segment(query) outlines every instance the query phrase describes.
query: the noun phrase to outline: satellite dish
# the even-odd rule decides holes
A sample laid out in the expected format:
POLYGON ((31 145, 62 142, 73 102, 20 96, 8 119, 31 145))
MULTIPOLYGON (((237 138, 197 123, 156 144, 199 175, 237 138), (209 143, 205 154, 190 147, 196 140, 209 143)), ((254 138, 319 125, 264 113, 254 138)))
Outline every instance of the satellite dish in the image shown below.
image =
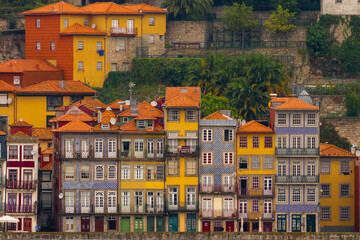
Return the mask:
POLYGON ((245 125, 246 123, 245 119, 244 121, 243 119, 241 122, 241 125, 245 125))
POLYGON ((112 109, 108 106, 105 110, 107 111, 111 111, 112 109))
POLYGON ((114 125, 116 124, 116 119, 115 118, 111 118, 110 121, 111 124, 114 125))
POLYGON ((60 193, 59 195, 59 199, 63 199, 64 196, 63 193, 60 193))
POLYGON ((92 24, 92 28, 95 29, 96 28, 96 24, 92 24))
POLYGON ((12 98, 8 98, 7 101, 8 104, 11 104, 12 102, 12 98))
POLYGON ((31 152, 32 155, 35 155, 36 154, 36 150, 33 149, 31 152))
POLYGON ((360 155, 360 150, 357 150, 355 154, 359 157, 360 155))
POLYGON ((151 104, 154 108, 155 107, 157 106, 157 102, 156 101, 152 101, 151 104))

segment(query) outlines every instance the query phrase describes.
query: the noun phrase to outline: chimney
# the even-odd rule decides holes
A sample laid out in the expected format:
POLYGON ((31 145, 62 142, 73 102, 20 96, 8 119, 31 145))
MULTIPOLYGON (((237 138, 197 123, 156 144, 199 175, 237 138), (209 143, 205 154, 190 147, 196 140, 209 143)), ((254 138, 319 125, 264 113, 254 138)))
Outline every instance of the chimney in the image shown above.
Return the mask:
POLYGON ((123 101, 122 102, 118 102, 118 103, 120 106, 120 112, 124 111, 123 110, 123 105, 127 102, 123 101))
POLYGON ((271 93, 273 94, 270 94, 271 99, 273 99, 277 97, 277 94, 275 93, 271 93))
POLYGON ((101 110, 101 107, 97 107, 98 111, 98 116, 97 114, 98 119, 98 123, 100 123, 102 118, 102 114, 100 110, 101 110))
POLYGON ((60 80, 59 83, 59 88, 62 90, 66 89, 65 88, 65 81, 64 80, 60 80))

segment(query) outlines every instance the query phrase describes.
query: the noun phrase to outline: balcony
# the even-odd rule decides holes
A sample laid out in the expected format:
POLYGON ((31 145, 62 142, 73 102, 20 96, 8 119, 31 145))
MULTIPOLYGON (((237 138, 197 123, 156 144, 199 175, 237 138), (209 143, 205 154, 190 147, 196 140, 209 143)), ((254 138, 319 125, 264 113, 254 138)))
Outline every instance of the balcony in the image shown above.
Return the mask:
POLYGON ((302 175, 298 176, 287 175, 283 176, 275 176, 275 183, 319 183, 319 175, 312 176, 302 175))
POLYGON ((275 154, 278 155, 314 155, 319 155, 319 148, 276 148, 275 150, 275 154))
POLYGON ((236 191, 236 185, 234 184, 229 185, 225 184, 199 184, 199 189, 200 193, 235 193, 236 191))
POLYGON ((271 197, 275 196, 275 193, 274 188, 270 189, 266 189, 260 188, 256 189, 240 188, 238 190, 238 197, 271 197))
POLYGON ((117 152, 110 152, 106 155, 105 156, 104 152, 95 152, 94 154, 91 152, 66 152, 61 155, 63 158, 70 159, 78 159, 95 158, 117 158, 117 152))
POLYGON ((238 211, 237 217, 239 218, 237 219, 245 218, 243 219, 254 220, 259 220, 261 218, 263 220, 269 220, 267 219, 273 220, 275 216, 275 212, 274 211, 268 212, 270 213, 266 213, 259 211, 260 212, 255 212, 249 211, 251 212, 240 213, 240 211, 238 211))
POLYGON ((112 27, 111 30, 111 36, 137 36, 137 32, 138 32, 137 28, 133 28, 119 27, 112 27))
POLYGON ((6 213, 36 213, 36 205, 7 205, 6 208, 6 213))
POLYGON ((118 213, 118 206, 110 207, 103 207, 105 206, 99 207, 95 207, 95 205, 83 206, 78 207, 80 208, 70 205, 66 206, 65 205, 62 209, 62 213, 67 213, 80 214, 78 213, 85 214, 91 214, 114 213, 118 213))
POLYGON ((196 146, 196 148, 190 148, 192 147, 187 145, 185 146, 179 146, 175 149, 176 148, 170 148, 170 146, 168 146, 166 147, 167 151, 167 155, 168 157, 189 156, 189 157, 194 156, 198 156, 199 154, 199 146, 196 146))
POLYGON ((35 180, 25 181, 11 181, 7 180, 6 183, 6 188, 9 189, 36 189, 36 186, 37 184, 35 180))
POLYGON ((234 209, 227 210, 221 209, 223 210, 214 210, 214 218, 235 218, 236 216, 236 210, 234 209))
POLYGON ((120 153, 120 157, 123 158, 141 158, 156 159, 164 158, 164 154, 162 152, 154 153, 148 153, 144 151, 144 152, 137 153, 133 154, 129 151, 121 151, 120 153))
POLYGON ((146 207, 146 213, 153 214, 159 214, 164 213, 164 207, 165 207, 162 203, 161 205, 159 204, 156 205, 152 204, 147 204, 146 207))
POLYGON ((177 212, 194 211, 198 211, 199 207, 199 203, 197 202, 167 202, 166 207, 166 211, 170 212, 172 211, 177 212))

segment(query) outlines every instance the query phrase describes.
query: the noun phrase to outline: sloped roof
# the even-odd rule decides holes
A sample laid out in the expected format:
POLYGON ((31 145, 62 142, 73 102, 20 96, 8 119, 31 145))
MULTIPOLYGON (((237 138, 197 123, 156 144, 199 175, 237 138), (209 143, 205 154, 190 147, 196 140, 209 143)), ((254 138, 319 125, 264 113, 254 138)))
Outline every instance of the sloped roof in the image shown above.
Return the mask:
POLYGON ((131 110, 130 108, 119 114, 118 116, 126 117, 130 116, 134 117, 141 116, 151 116, 156 118, 160 118, 163 117, 163 112, 158 109, 154 107, 149 103, 145 101, 144 101, 133 107, 138 108, 138 115, 135 115, 131 114, 131 110))
POLYGON ((225 115, 222 113, 218 111, 215 112, 203 118, 203 120, 234 120, 234 119, 230 117, 225 115))
POLYGON ((57 72, 61 71, 61 70, 45 60, 27 59, 13 59, 8 61, 7 61, 0 64, 0 73, 10 73, 31 72, 44 71, 49 72, 57 72))
POLYGON ((332 144, 320 143, 320 156, 323 157, 352 157, 357 158, 357 156, 348 151, 344 149, 342 149, 332 144))
POLYGON ((3 93, 7 93, 14 92, 20 90, 20 89, 3 81, 4 80, 0 80, 0 92, 3 93))
POLYGON ((50 127, 48 128, 33 128, 32 133, 33 136, 37 136, 39 139, 40 140, 51 140, 52 138, 51 128, 50 127))
POLYGON ((166 106, 166 103, 176 98, 181 95, 189 98, 196 102, 199 107, 200 103, 201 95, 201 91, 200 87, 167 87, 166 89, 165 102, 166 100, 165 104, 166 106))
POLYGON ((99 100, 97 99, 84 99, 73 103, 69 105, 69 109, 74 106, 81 107, 79 106, 84 106, 92 111, 96 111, 97 109, 95 108, 99 107, 103 109, 105 109, 107 106, 99 100))
POLYGON ((22 120, 20 120, 15 122, 9 125, 12 127, 30 127, 34 126, 22 120))
POLYGON ((0 135, 6 135, 6 133, 2 131, 0 131, 0 135))
POLYGON ((140 4, 130 4, 126 3, 121 6, 123 6, 128 7, 126 8, 132 9, 136 11, 140 11, 144 13, 167 13, 167 10, 160 8, 149 5, 144 3, 140 4))
POLYGON ((77 119, 84 122, 88 122, 95 121, 94 117, 92 117, 85 113, 78 115, 67 114, 61 115, 57 117, 51 119, 49 122, 58 122, 62 121, 66 122, 70 122, 76 119, 77 119))
POLYGON ((58 2, 41 7, 27 11, 21 13, 19 14, 28 15, 38 15, 57 14, 90 14, 89 12, 84 9, 78 7, 60 0, 59 2, 58 2))
POLYGON ((90 12, 93 14, 115 14, 134 15, 141 15, 141 12, 135 10, 131 8, 125 7, 122 5, 117 4, 112 2, 95 2, 97 3, 90 4, 83 7, 82 8, 82 9, 90 12))
POLYGON ((51 131, 55 132, 90 132, 92 131, 92 127, 89 125, 85 123, 78 119, 76 119, 72 121, 61 127, 51 131))
POLYGON ((271 134, 275 132, 270 128, 259 123, 254 120, 251 121, 246 123, 238 128, 238 133, 242 134, 243 133, 266 133, 271 134))
MULTIPOLYGON (((117 99, 119 100, 116 100, 109 104, 107 106, 114 110, 116 110, 120 109, 120 104, 117 102, 124 102, 124 100, 123 100, 117 99)), ((130 108, 130 106, 128 105, 123 104, 123 109, 125 110, 130 108)))
POLYGON ((11 136, 20 137, 28 137, 30 136, 21 131, 17 131, 16 133, 11 135, 11 136))
POLYGON ((96 91, 79 81, 66 80, 65 83, 65 88, 61 90, 59 83, 62 80, 46 80, 48 81, 41 82, 24 88, 17 91, 18 96, 19 95, 77 95, 75 94, 84 95, 95 95, 96 91))
POLYGON ((194 107, 198 108, 199 106, 199 102, 194 101, 192 98, 182 95, 179 96, 171 100, 164 103, 166 106, 167 107, 194 107))
POLYGON ((274 109, 279 110, 319 110, 319 107, 312 105, 309 104, 296 98, 290 98, 274 108, 274 109))
POLYGON ((50 162, 45 165, 41 167, 40 166, 40 170, 52 170, 52 162, 50 162))
POLYGON ((47 148, 47 149, 40 153, 45 154, 52 154, 52 149, 51 148, 47 148))
POLYGON ((64 30, 65 31, 60 32, 60 35, 106 35, 106 33, 101 31, 99 31, 90 27, 84 26, 80 24, 76 23, 75 24, 64 30))
POLYGON ((154 121, 154 126, 153 128, 145 129, 136 129, 136 121, 135 119, 125 124, 120 127, 120 132, 131 132, 144 133, 159 132, 163 131, 163 127, 155 122, 154 121))

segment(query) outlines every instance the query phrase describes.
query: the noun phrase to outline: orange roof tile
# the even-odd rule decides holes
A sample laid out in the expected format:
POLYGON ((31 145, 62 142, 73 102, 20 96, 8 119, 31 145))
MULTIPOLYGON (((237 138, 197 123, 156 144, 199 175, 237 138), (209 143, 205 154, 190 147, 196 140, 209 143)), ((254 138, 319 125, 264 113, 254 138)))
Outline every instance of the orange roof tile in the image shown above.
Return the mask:
POLYGON ((27 59, 13 59, 8 61, 7 61, 0 64, 0 73, 9 73, 30 72, 45 71, 48 72, 57 72, 61 71, 61 70, 45 60, 27 59))
POLYGON ((125 7, 121 5, 111 2, 95 2, 97 3, 90 4, 83 7, 82 8, 82 9, 90 12, 93 14, 116 14, 135 15, 141 15, 141 12, 135 10, 130 8, 125 7))
POLYGON ((320 143, 320 156, 323 157, 352 157, 357 158, 357 156, 348 151, 344 149, 342 149, 332 144, 320 143))
POLYGON ((275 132, 270 128, 259 123, 254 120, 253 120, 249 122, 248 122, 244 125, 239 127, 238 129, 238 133, 242 134, 243 133, 268 133, 270 134, 275 132))
POLYGON ((47 81, 41 82, 24 88, 17 91, 18 96, 19 95, 78 95, 76 94, 83 95, 95 95, 96 91, 79 81, 66 80, 65 83, 65 88, 61 90, 59 83, 62 80, 49 80, 47 81))
POLYGON ((47 149, 40 153, 45 154, 52 154, 52 149, 51 148, 47 148, 47 149))
MULTIPOLYGON (((123 102, 125 101, 119 99, 112 102, 113 103, 108 104, 108 108, 109 107, 114 110, 116 110, 120 109, 120 104, 117 102, 123 102)), ((123 104, 123 109, 125 110, 130 108, 130 106, 128 105, 123 104)))
POLYGON ((90 132, 92 131, 92 127, 89 125, 85 123, 78 119, 74 119, 76 120, 70 122, 63 126, 54 130, 51 131, 53 132, 90 132))
POLYGON ((200 106, 200 102, 196 102, 196 101, 189 97, 184 95, 181 95, 171 100, 164 103, 166 107, 192 107, 199 108, 200 106))
POLYGON ((130 108, 119 114, 118 116, 130 116, 135 117, 144 115, 147 116, 151 116, 157 118, 162 118, 163 116, 163 112, 158 109, 154 107, 149 103, 145 101, 144 101, 133 107, 138 108, 138 115, 133 115, 131 114, 131 110, 130 108))
POLYGON ((85 113, 78 115, 67 114, 61 115, 57 117, 51 119, 49 122, 59 122, 61 121, 70 122, 76 119, 77 119, 84 122, 88 122, 95 121, 94 117, 92 117, 85 113))
POLYGON ((274 109, 279 110, 319 110, 319 107, 309 104, 296 98, 291 98, 285 101, 281 104, 275 107, 274 108, 274 109))
POLYGON ((127 8, 132 9, 136 11, 140 11, 144 13, 167 13, 167 10, 160 8, 149 5, 144 3, 140 4, 130 4, 126 3, 121 6, 125 6, 127 8))
POLYGON ((10 136, 13 136, 24 137, 28 137, 30 136, 21 131, 19 131, 14 134, 10 136))
POLYGON ((77 23, 75 23, 75 24, 64 30, 65 31, 60 32, 60 35, 106 35, 106 33, 101 31, 99 31, 90 27, 84 26, 77 23))
POLYGON ((175 98, 181 95, 187 96, 188 97, 192 99, 200 105, 201 91, 200 87, 167 87, 166 90, 165 100, 166 102, 170 101, 175 98))
POLYGON ((20 90, 20 89, 3 81, 4 80, 0 80, 0 92, 3 93, 16 92, 14 91, 20 90))
POLYGON ((108 130, 102 130, 101 125, 103 123, 100 123, 93 127, 93 131, 101 131, 105 132, 114 131, 118 131, 119 129, 119 127, 115 125, 113 125, 109 123, 110 125, 110 129, 108 130))
POLYGON ((19 14, 28 15, 38 15, 57 14, 90 14, 89 12, 84 9, 78 7, 70 4, 63 1, 61 1, 41 7, 27 11, 21 13, 19 14))
POLYGON ((52 162, 49 162, 49 163, 41 167, 40 166, 40 170, 52 170, 52 162))
POLYGON ((107 106, 99 100, 97 99, 84 99, 79 101, 78 101, 69 105, 69 109, 74 106, 81 107, 79 106, 84 106, 92 111, 96 111, 98 107, 105 109, 107 106))
POLYGON ((154 128, 145 129, 139 130, 141 129, 136 129, 136 121, 135 119, 125 124, 120 127, 120 132, 130 132, 145 133, 156 132, 163 131, 163 127, 155 122, 154 128))
POLYGON ((0 131, 0 135, 6 135, 6 133, 2 131, 0 131))
MULTIPOLYGON (((111 118, 113 118, 117 120, 117 118, 113 112, 109 110, 107 110, 101 113, 101 121, 99 122, 104 123, 110 123, 111 118)), ((96 116, 95 120, 98 121, 98 119, 96 116)))
POLYGON ((34 126, 22 120, 19 121, 17 121, 12 124, 9 125, 12 127, 30 127, 34 126))
POLYGON ((203 120, 234 120, 234 119, 230 117, 225 115, 222 113, 218 111, 215 112, 203 118, 203 120))
POLYGON ((142 115, 135 118, 137 120, 156 120, 156 118, 152 116, 151 116, 142 115))
POLYGON ((33 136, 37 136, 40 140, 51 140, 52 138, 51 128, 50 127, 48 128, 33 128, 32 133, 33 136))

